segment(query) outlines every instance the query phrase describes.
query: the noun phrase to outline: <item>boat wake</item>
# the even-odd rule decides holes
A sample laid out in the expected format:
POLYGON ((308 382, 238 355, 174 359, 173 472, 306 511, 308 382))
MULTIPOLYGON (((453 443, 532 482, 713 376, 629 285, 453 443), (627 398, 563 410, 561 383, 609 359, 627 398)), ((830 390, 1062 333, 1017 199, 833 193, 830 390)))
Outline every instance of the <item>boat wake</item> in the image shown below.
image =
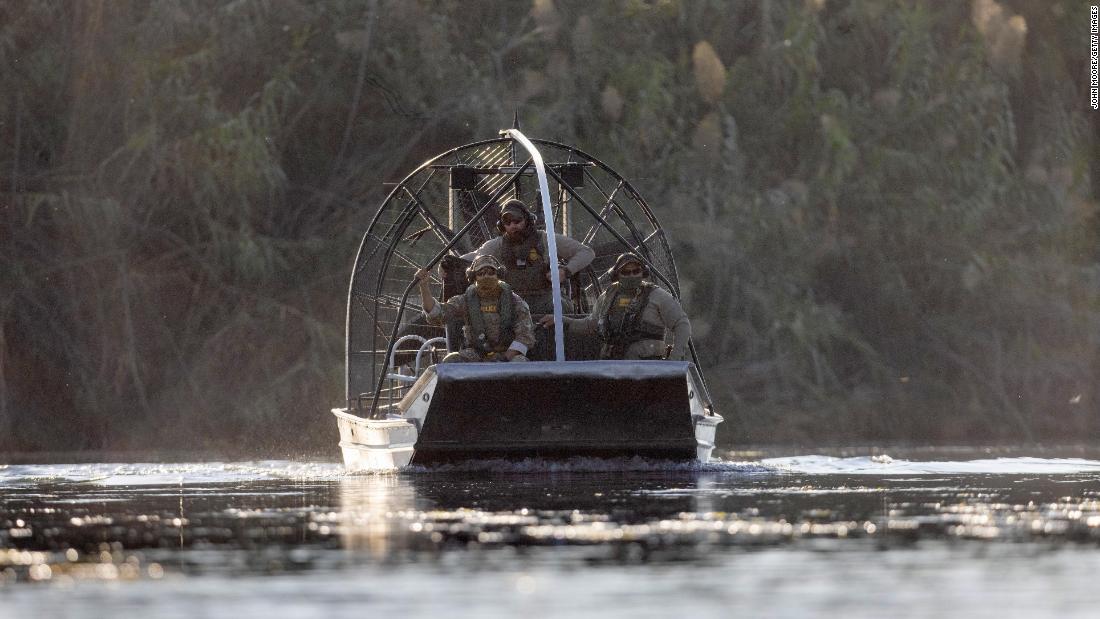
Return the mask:
POLYGON ((907 475, 1040 474, 1100 474, 1100 459, 1011 457, 962 461, 909 461, 884 455, 842 458, 819 455, 802 455, 749 461, 710 460, 706 463, 644 459, 639 457, 610 459, 578 458, 562 461, 531 459, 516 461, 492 459, 426 466, 413 465, 397 471, 393 469, 347 473, 341 463, 276 460, 234 462, 57 464, 51 465, 0 465, 0 488, 55 483, 80 483, 104 486, 148 486, 293 480, 308 481, 334 480, 346 477, 380 475, 426 475, 460 473, 519 474, 604 473, 622 472, 748 474, 859 475, 897 476, 907 475))
POLYGON ((733 462, 714 459, 708 462, 656 460, 638 457, 624 458, 599 458, 577 457, 562 461, 538 459, 528 459, 513 461, 499 459, 471 460, 459 463, 424 466, 413 465, 402 470, 403 473, 424 474, 458 472, 527 473, 674 472, 755 473, 775 472, 775 468, 751 461, 733 462))
POLYGON ((1008 457, 962 461, 912 461, 892 458, 887 455, 842 458, 817 455, 798 456, 764 459, 758 462, 772 471, 809 474, 885 475, 1018 474, 1077 474, 1100 473, 1100 461, 1075 458, 1008 457))
POLYGON ((737 461, 714 458, 707 462, 678 462, 633 458, 618 459, 576 458, 561 462, 535 459, 519 461, 493 460, 473 460, 458 464, 408 467, 401 472, 420 474, 454 472, 531 473, 590 472, 680 472, 755 474, 868 475, 892 476, 897 475, 1046 474, 1077 474, 1100 473, 1100 460, 1070 458, 1008 457, 962 461, 912 461, 881 455, 843 458, 818 455, 803 455, 747 461, 737 461))
POLYGON ((360 476, 399 475, 425 475, 457 473, 532 474, 544 473, 661 472, 769 473, 777 469, 753 462, 728 462, 715 460, 708 463, 655 460, 635 457, 614 459, 576 458, 564 461, 529 459, 514 461, 495 459, 464 461, 460 463, 425 466, 413 465, 399 470, 389 469, 369 470, 351 473, 345 471, 343 464, 334 462, 262 461, 191 463, 112 463, 33 465, 0 465, 0 487, 60 483, 80 483, 104 486, 149 486, 291 480, 320 481, 360 476))
POLYGON ((329 479, 343 477, 345 473, 342 464, 330 462, 271 461, 190 463, 112 463, 33 465, 0 465, 0 487, 18 485, 58 483, 84 483, 108 486, 146 486, 300 479, 329 479))

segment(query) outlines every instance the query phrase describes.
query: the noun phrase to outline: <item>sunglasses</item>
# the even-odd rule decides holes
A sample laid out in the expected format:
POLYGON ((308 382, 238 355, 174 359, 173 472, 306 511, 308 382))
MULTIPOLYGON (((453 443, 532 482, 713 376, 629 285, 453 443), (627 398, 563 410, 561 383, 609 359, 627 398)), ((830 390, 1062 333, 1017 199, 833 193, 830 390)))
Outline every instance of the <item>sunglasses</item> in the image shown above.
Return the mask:
POLYGON ((634 276, 643 274, 644 270, 641 266, 633 265, 625 266, 619 270, 619 275, 626 276, 634 276))

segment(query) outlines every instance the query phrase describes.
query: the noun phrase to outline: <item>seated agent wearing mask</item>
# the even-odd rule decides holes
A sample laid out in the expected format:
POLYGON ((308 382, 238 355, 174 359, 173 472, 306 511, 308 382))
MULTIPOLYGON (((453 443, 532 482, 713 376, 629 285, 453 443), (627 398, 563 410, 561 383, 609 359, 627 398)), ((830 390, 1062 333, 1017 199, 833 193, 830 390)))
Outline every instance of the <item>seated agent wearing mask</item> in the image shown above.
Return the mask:
MULTIPOLYGON (((507 270, 502 277, 528 304, 533 315, 553 314, 553 300, 545 233, 541 233, 536 227, 535 217, 520 200, 512 198, 503 203, 500 209, 497 228, 501 236, 490 239, 473 252, 463 255, 464 259, 471 260, 476 256, 490 255, 497 259, 507 270)), ((555 234, 558 257, 567 263, 559 268, 561 281, 587 267, 595 257, 595 253, 590 247, 565 235, 555 234)), ((573 309, 568 299, 563 298, 563 312, 570 313, 573 309)))
POLYGON ((528 305, 498 278, 504 270, 493 256, 478 256, 465 273, 472 283, 463 294, 456 295, 441 305, 432 297, 428 282, 429 271, 421 269, 416 273, 425 317, 430 324, 441 326, 455 318, 462 320, 465 346, 462 350, 446 355, 441 362, 514 361, 527 361, 526 352, 535 342, 533 325, 528 305))
MULTIPOLYGON (((579 335, 597 335, 602 343, 601 359, 625 359, 638 360, 663 359, 684 360, 687 355, 687 348, 691 333, 690 322, 679 302, 667 291, 645 280, 649 270, 635 253, 624 253, 618 257, 609 274, 613 283, 598 298, 590 315, 584 318, 564 318, 566 328, 579 335), (671 331, 675 339, 670 352, 666 358, 665 331, 671 331)), ((544 326, 553 325, 553 316, 546 316, 539 322, 544 326)))

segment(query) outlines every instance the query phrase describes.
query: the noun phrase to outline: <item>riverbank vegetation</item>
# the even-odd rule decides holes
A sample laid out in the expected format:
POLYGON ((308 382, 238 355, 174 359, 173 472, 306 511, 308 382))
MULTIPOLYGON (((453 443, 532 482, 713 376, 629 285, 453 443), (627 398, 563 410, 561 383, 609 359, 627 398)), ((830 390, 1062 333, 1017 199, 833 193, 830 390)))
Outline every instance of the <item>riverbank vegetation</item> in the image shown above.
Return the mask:
POLYGON ((332 452, 335 432, 326 409, 342 399, 343 307, 350 264, 360 236, 390 183, 428 157, 458 144, 494 136, 518 112, 528 135, 571 143, 606 160, 639 187, 670 232, 698 345, 727 424, 723 441, 1067 441, 1099 438, 1100 293, 1096 182, 1100 177, 1097 117, 1088 104, 1087 3, 979 0, 930 4, 908 0, 614 1, 455 2, 250 0, 90 0, 78 3, 14 0, 0 5, 0 430, 0 451, 240 446, 250 452, 332 452))

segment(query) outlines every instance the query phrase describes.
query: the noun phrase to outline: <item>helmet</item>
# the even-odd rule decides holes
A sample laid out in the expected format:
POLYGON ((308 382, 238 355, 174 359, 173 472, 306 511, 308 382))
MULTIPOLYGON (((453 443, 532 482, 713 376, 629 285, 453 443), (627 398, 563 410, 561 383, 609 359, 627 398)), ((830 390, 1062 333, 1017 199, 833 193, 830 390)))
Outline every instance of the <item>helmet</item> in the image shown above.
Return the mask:
POLYGON ((466 270, 466 274, 469 281, 473 282, 476 277, 477 272, 487 267, 493 267, 498 278, 502 278, 506 270, 497 260, 493 255, 482 255, 476 256, 470 266, 466 270))
POLYGON ((520 199, 512 198, 506 201, 501 205, 496 226, 499 233, 504 234, 503 216, 507 213, 509 213, 521 216, 526 220, 527 230, 533 230, 535 226, 535 215, 529 211, 524 203, 520 199))
POLYGON ((618 271, 626 264, 632 262, 638 264, 642 267, 642 274, 643 278, 648 278, 650 274, 649 268, 643 260, 638 255, 633 252, 627 252, 618 256, 614 264, 607 273, 612 282, 617 282, 619 279, 618 271))

